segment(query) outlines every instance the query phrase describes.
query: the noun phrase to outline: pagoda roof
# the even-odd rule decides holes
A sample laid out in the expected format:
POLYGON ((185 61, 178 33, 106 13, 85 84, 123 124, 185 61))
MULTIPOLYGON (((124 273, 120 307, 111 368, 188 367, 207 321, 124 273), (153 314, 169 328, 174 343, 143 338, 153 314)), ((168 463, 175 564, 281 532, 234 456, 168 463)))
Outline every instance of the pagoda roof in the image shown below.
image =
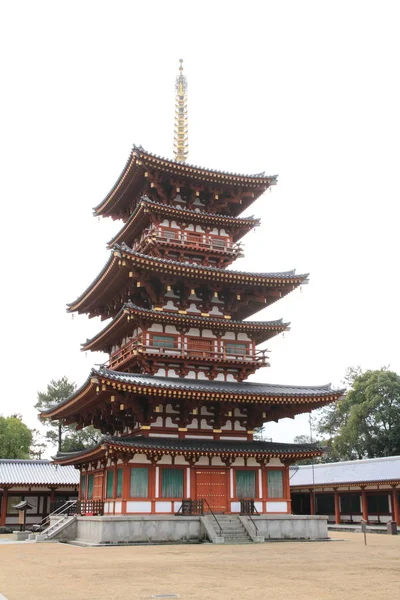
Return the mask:
POLYGON ((260 220, 253 217, 242 218, 197 211, 159 203, 151 200, 146 196, 141 199, 136 208, 123 227, 108 244, 109 249, 116 244, 124 242, 129 245, 143 230, 150 218, 149 213, 156 214, 181 221, 185 220, 189 223, 196 223, 208 225, 216 227, 222 227, 236 229, 233 237, 234 241, 239 240, 246 232, 260 224, 260 220))
POLYGON ((256 337, 258 344, 280 333, 289 329, 289 323, 283 323, 282 319, 271 321, 240 321, 221 318, 207 317, 189 314, 184 315, 176 312, 157 311, 140 307, 129 301, 124 305, 111 322, 92 338, 82 345, 82 350, 103 351, 118 339, 124 337, 129 329, 132 330, 132 320, 150 323, 161 323, 178 326, 186 326, 214 330, 242 332, 252 334, 256 337))
MULTIPOLYGON (((131 275, 136 279, 140 279, 131 269, 136 269, 140 271, 151 272, 156 276, 164 275, 186 279, 188 282, 205 283, 213 283, 218 286, 235 285, 253 289, 278 289, 280 298, 307 281, 308 274, 296 275, 295 270, 283 272, 265 273, 252 273, 244 271, 236 271, 160 258, 133 251, 125 244, 114 246, 109 259, 102 271, 87 289, 73 302, 67 305, 69 312, 74 312, 99 314, 98 309, 105 304, 105 295, 110 301, 118 294, 131 275)), ((271 298, 269 304, 278 299, 278 296, 271 298)), ((257 310, 266 306, 265 301, 257 310)), ((118 313, 119 307, 114 313, 118 313)))
POLYGON ((124 168, 114 186, 101 203, 94 208, 94 215, 99 216, 111 216, 116 219, 126 217, 129 212, 129 207, 136 204, 142 192, 146 179, 146 173, 151 169, 183 182, 192 181, 228 189, 237 188, 248 190, 252 194, 238 207, 240 213, 266 190, 269 186, 277 184, 277 175, 267 176, 263 173, 249 175, 220 171, 179 162, 147 152, 140 146, 134 145, 124 168))
POLYGON ((76 414, 79 409, 100 402, 102 393, 127 392, 144 396, 156 396, 160 399, 192 399, 206 401, 245 403, 267 403, 271 405, 298 405, 304 407, 297 412, 306 411, 323 406, 340 398, 345 390, 333 390, 330 384, 319 386, 296 386, 249 382, 244 383, 203 380, 195 380, 187 378, 172 378, 114 371, 103 367, 93 368, 86 382, 69 397, 53 407, 41 412, 43 418, 59 419, 76 414))
POLYGON ((315 444, 301 444, 258 441, 206 440, 196 439, 159 438, 136 436, 128 437, 109 437, 102 440, 97 446, 79 452, 58 454, 55 459, 58 464, 76 464, 102 457, 106 453, 111 454, 121 452, 130 454, 141 453, 145 454, 150 458, 159 458, 163 455, 185 455, 193 457, 222 455, 227 458, 230 454, 236 457, 253 457, 261 459, 282 458, 291 461, 301 458, 309 458, 322 455, 322 450, 315 444))

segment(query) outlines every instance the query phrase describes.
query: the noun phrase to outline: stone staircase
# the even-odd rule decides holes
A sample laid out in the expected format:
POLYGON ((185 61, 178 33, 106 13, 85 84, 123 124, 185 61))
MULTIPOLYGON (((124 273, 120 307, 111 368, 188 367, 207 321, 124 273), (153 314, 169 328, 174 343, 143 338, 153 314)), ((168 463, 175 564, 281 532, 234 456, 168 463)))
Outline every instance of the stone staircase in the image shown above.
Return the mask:
POLYGON ((238 515, 216 515, 219 523, 222 528, 223 532, 224 544, 240 544, 251 543, 253 541, 242 523, 238 515))
POLYGON ((49 541, 55 538, 74 521, 76 520, 76 515, 71 515, 65 514, 51 521, 50 525, 42 531, 37 533, 31 533, 28 537, 26 541, 29 542, 40 542, 49 541))

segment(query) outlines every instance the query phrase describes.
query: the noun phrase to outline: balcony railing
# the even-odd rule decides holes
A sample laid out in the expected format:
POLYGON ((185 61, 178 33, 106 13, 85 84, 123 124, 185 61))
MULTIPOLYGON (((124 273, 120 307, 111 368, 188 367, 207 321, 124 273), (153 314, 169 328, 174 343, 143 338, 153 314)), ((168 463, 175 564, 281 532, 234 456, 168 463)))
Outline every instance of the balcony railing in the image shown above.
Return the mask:
POLYGON ((172 245, 180 247, 187 247, 188 249, 209 250, 223 252, 227 252, 238 256, 243 250, 241 243, 232 243, 230 239, 215 238, 206 234, 193 234, 186 232, 166 230, 161 229, 149 230, 144 231, 140 239, 134 247, 134 250, 139 250, 143 248, 149 240, 168 245, 172 245))
POLYGON ((265 365, 267 360, 267 350, 258 350, 254 351, 249 347, 244 350, 235 348, 229 348, 229 344, 220 350, 208 349, 204 347, 204 339, 202 345, 189 344, 183 347, 179 341, 163 346, 159 340, 156 344, 145 344, 142 336, 138 336, 111 354, 107 367, 115 370, 122 365, 128 362, 131 358, 140 354, 156 355, 171 359, 193 359, 217 363, 224 363, 228 362, 232 363, 256 363, 260 366, 265 365))

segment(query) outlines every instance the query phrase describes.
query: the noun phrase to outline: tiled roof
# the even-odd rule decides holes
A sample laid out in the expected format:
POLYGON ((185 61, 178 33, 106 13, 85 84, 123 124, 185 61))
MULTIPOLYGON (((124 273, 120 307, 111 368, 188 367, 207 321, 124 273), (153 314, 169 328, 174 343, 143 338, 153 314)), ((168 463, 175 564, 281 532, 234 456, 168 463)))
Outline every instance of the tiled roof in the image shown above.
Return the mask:
POLYGON ((309 274, 303 274, 297 275, 295 270, 280 272, 255 272, 228 270, 210 266, 200 265, 189 262, 181 262, 173 260, 156 257, 134 251, 125 244, 115 244, 113 248, 114 252, 119 251, 130 255, 134 258, 145 260, 156 265, 168 265, 187 268, 195 273, 205 271, 213 274, 219 273, 223 276, 229 276, 247 277, 267 279, 278 280, 284 279, 306 280, 309 274))
POLYGON ((72 453, 60 453, 54 458, 59 461, 77 462, 79 458, 88 455, 98 455, 100 450, 104 452, 106 448, 122 449, 149 452, 153 454, 161 453, 174 454, 182 453, 199 454, 221 454, 234 453, 238 456, 244 455, 261 456, 282 456, 293 457, 302 455, 317 456, 323 452, 316 444, 292 444, 258 441, 244 441, 192 439, 132 436, 132 437, 106 437, 96 446, 84 451, 72 453))
POLYGON ((234 400, 239 403, 258 402, 276 405, 300 405, 307 410, 310 406, 315 408, 336 400, 343 394, 345 390, 333 390, 329 384, 321 386, 295 386, 248 382, 228 382, 204 380, 197 380, 186 378, 171 378, 114 371, 102 366, 98 368, 93 368, 86 382, 68 398, 42 412, 40 417, 55 416, 61 418, 67 414, 69 406, 72 415, 78 399, 93 397, 97 394, 99 384, 103 384, 111 391, 115 389, 135 393, 188 399, 201 397, 217 402, 234 400))
POLYGON ((3 485, 33 485, 31 486, 48 485, 77 486, 79 482, 79 473, 71 466, 62 467, 55 464, 48 460, 22 460, 0 459, 0 487, 3 485))
POLYGON ((223 393, 239 395, 255 395, 304 396, 313 396, 330 395, 337 393, 332 389, 330 384, 319 386, 300 386, 280 385, 264 383, 248 382, 229 382, 205 380, 197 380, 186 378, 171 378, 113 371, 103 367, 92 369, 92 375, 96 375, 127 384, 135 384, 141 386, 154 386, 158 388, 188 390, 198 392, 208 392, 223 393))
POLYGON ((219 170, 211 169, 167 159, 145 151, 141 146, 134 145, 131 152, 121 173, 113 187, 104 200, 97 206, 93 209, 95 214, 101 214, 101 213, 114 195, 125 185, 129 185, 129 176, 142 167, 142 162, 148 163, 150 166, 162 171, 171 172, 183 178, 200 181, 208 181, 229 184, 239 184, 250 188, 260 188, 264 185, 275 185, 277 182, 277 175, 265 176, 264 172, 250 175, 226 172, 219 170))
POLYGON ((191 439, 139 437, 125 438, 113 437, 106 440, 109 445, 118 445, 131 446, 136 448, 169 450, 199 452, 227 452, 244 453, 248 452, 255 453, 285 453, 320 452, 320 448, 315 444, 302 444, 255 441, 207 440, 191 439))
POLYGON ((262 341, 279 333, 289 329, 289 323, 283 323, 282 319, 271 321, 242 321, 212 317, 205 317, 198 315, 189 314, 183 315, 176 312, 158 311, 137 306, 131 301, 127 301, 111 322, 106 325, 99 333, 82 345, 83 350, 89 347, 98 340, 99 340, 112 330, 115 323, 125 314, 138 315, 156 323, 161 322, 171 323, 179 326, 179 324, 189 324, 209 329, 244 331, 250 332, 258 335, 262 341))
POLYGON ((135 238, 133 234, 138 235, 137 230, 142 231, 144 221, 143 217, 145 212, 153 212, 174 218, 178 220, 187 220, 188 222, 211 224, 215 226, 222 226, 235 229, 241 232, 234 235, 234 239, 240 239, 246 231, 252 229, 260 224, 260 220, 253 217, 242 218, 187 209, 180 206, 173 206, 153 201, 144 195, 121 229, 108 244, 109 249, 121 240, 126 241, 135 238))
POLYGON ((323 485, 327 486, 361 482, 372 482, 400 480, 400 456, 389 457, 349 461, 334 463, 300 466, 293 474, 290 481, 291 486, 302 487, 319 486, 323 485))

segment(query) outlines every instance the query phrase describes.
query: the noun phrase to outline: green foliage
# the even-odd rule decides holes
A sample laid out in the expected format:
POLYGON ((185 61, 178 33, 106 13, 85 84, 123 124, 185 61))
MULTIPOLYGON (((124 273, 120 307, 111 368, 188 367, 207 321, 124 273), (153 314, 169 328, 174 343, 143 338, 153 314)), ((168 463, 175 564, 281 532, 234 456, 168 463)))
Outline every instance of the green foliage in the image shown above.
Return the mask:
POLYGON ((318 426, 318 431, 320 435, 329 437, 328 447, 331 460, 347 460, 388 456, 400 454, 400 376, 386 368, 379 370, 362 372, 360 368, 347 370, 345 380, 351 387, 344 398, 337 403, 323 410, 318 426))
MULTIPOLYGON (((45 421, 47 429, 45 437, 52 445, 56 445, 59 451, 70 452, 82 450, 93 445, 99 441, 101 437, 98 431, 91 427, 86 428, 84 431, 77 431, 75 425, 65 425, 60 421, 55 421, 48 419, 45 421)), ((72 395, 76 388, 75 384, 71 382, 65 376, 58 380, 51 380, 45 392, 38 392, 38 400, 35 406, 38 410, 42 411, 60 403, 72 395)), ((43 419, 39 418, 43 424, 43 419)))
POLYGON ((30 446, 32 442, 32 431, 23 423, 20 415, 13 415, 8 417, 0 416, 0 458, 7 459, 24 459, 29 457, 30 446))

